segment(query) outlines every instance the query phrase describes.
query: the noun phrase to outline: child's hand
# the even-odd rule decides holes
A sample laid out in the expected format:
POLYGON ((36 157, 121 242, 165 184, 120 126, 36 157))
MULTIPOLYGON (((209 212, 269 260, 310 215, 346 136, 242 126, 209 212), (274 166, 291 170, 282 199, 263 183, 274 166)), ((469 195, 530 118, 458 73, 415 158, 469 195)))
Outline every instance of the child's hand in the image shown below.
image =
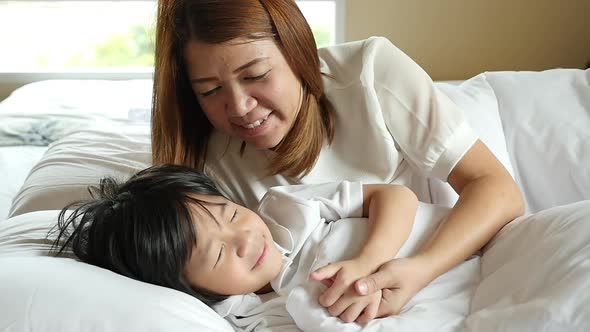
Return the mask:
POLYGON ((361 324, 365 324, 377 317, 386 316, 380 313, 387 311, 390 307, 386 306, 382 308, 383 299, 382 296, 382 290, 379 290, 370 294, 362 296, 357 295, 355 290, 350 286, 335 303, 330 306, 326 307, 327 311, 334 317, 338 317, 343 321, 347 323, 354 322, 361 324))
POLYGON ((311 279, 321 282, 329 288, 321 294, 318 300, 321 305, 327 308, 331 315, 340 317, 343 321, 348 322, 356 321, 360 323, 366 323, 375 317, 381 300, 381 291, 377 291, 367 295, 362 296, 357 294, 354 288, 354 284, 358 279, 363 278, 374 272, 372 268, 365 262, 355 259, 332 263, 315 271, 310 275, 311 279))
POLYGON ((382 291, 380 290, 365 296, 358 296, 353 289, 348 289, 333 305, 326 308, 329 313, 334 317, 338 317, 343 321, 348 323, 353 322, 361 324, 365 324, 376 318, 381 307, 382 299, 382 291))

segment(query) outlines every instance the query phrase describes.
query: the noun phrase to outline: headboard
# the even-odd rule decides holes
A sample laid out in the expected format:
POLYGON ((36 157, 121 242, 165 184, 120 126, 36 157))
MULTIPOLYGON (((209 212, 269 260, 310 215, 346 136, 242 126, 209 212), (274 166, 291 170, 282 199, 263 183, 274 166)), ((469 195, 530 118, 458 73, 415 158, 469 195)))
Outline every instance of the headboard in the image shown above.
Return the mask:
POLYGON ((466 79, 484 71, 515 70, 541 70, 553 68, 587 68, 590 64, 590 0, 555 1, 551 0, 504 0, 484 1, 462 0, 440 1, 418 0, 409 1, 401 0, 347 0, 346 5, 346 40, 358 40, 373 35, 385 36, 414 59, 436 80, 451 80, 466 79))

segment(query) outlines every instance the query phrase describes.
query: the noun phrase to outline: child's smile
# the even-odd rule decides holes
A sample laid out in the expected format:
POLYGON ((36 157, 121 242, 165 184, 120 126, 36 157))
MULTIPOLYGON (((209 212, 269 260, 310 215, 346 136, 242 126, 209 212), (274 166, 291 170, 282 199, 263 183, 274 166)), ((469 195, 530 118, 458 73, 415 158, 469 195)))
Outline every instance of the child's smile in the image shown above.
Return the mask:
POLYGON ((219 294, 229 295, 244 294, 256 292, 267 287, 270 281, 277 276, 280 271, 282 263, 282 258, 274 243, 271 233, 261 218, 254 212, 221 197, 196 195, 196 199, 206 203, 201 206, 197 203, 193 204, 192 215, 196 231, 197 240, 186 268, 186 277, 193 286, 206 289, 219 294))

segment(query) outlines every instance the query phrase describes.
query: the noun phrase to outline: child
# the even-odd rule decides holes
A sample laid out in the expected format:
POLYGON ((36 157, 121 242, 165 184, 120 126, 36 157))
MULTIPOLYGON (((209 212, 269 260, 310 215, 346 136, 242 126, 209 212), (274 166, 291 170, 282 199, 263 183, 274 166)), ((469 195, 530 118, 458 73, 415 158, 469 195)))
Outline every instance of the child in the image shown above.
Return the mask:
POLYGON ((368 216, 367 235, 359 251, 347 260, 335 262, 312 273, 311 278, 327 284, 337 281, 342 293, 330 313, 347 321, 366 322, 375 317, 381 298, 381 292, 358 297, 352 288, 355 281, 372 273, 382 264, 393 258, 409 235, 418 203, 415 195, 407 188, 395 185, 364 185, 348 182, 308 186, 273 187, 262 200, 256 213, 225 198, 208 177, 190 168, 172 165, 157 165, 139 172, 121 185, 109 177, 102 179, 95 198, 89 201, 73 203, 61 211, 58 223, 58 236, 54 245, 60 255, 70 245, 75 255, 84 262, 102 267, 134 279, 175 289, 194 296, 211 306, 232 295, 253 293, 262 294, 274 291, 283 296, 296 286, 307 281, 317 247, 329 233, 335 221, 345 218, 368 216))

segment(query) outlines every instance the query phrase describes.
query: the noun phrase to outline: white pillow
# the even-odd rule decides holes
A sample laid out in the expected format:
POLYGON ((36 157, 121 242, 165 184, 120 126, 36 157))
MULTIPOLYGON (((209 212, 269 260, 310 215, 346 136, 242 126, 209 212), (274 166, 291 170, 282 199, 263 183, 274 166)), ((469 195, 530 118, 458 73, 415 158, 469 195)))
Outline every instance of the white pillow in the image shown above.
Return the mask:
POLYGON ((508 149, 516 174, 516 179, 523 192, 528 211, 533 212, 590 198, 590 70, 568 69, 556 69, 540 72, 494 72, 486 74, 487 80, 494 90, 497 97, 508 149))
POLYGON ((53 331, 57 332, 114 331, 233 331, 228 323, 197 299, 178 291, 141 282, 122 276, 113 272, 68 258, 47 257, 52 242, 45 237, 57 219, 58 211, 40 211, 17 216, 0 224, 0 290, 0 331, 53 331))
POLYGON ((107 175, 113 176, 121 180, 125 180, 134 173, 149 166, 151 162, 151 153, 149 127, 145 126, 120 126, 106 130, 99 131, 91 130, 84 130, 75 132, 52 144, 41 159, 31 170, 20 190, 14 199, 9 213, 10 217, 33 211, 60 209, 69 203, 83 199, 89 199, 88 186, 98 184, 99 179, 107 175))
POLYGON ((481 260, 482 280, 473 297, 471 314, 466 321, 467 330, 480 332, 497 331, 590 331, 590 201, 583 201, 573 204, 551 208, 529 216, 521 217, 506 226, 487 246, 481 260))
POLYGON ((101 80, 48 80, 30 83, 23 86, 14 91, 10 96, 0 102, 0 146, 36 145, 45 146, 65 136, 73 130, 85 128, 94 128, 98 126, 111 127, 123 124, 148 124, 150 117, 152 86, 152 80, 121 80, 117 81, 101 80))
POLYGON ((142 118, 138 120, 145 120, 142 115, 150 113, 151 105, 153 84, 151 79, 134 80, 48 80, 29 83, 12 92, 10 96, 3 100, 0 104, 0 114, 27 115, 56 115, 71 116, 78 119, 84 118, 137 119, 137 114, 141 112, 142 118))
MULTIPOLYGON (((458 85, 441 82, 435 82, 435 86, 452 100, 464 113, 467 121, 478 136, 504 166, 509 173, 514 177, 514 172, 506 146, 506 142, 501 120, 498 110, 498 104, 494 91, 488 83, 485 74, 480 74, 458 85)), ((459 197, 449 184, 440 180, 434 178, 429 180, 432 203, 448 206, 453 206, 459 197)))

